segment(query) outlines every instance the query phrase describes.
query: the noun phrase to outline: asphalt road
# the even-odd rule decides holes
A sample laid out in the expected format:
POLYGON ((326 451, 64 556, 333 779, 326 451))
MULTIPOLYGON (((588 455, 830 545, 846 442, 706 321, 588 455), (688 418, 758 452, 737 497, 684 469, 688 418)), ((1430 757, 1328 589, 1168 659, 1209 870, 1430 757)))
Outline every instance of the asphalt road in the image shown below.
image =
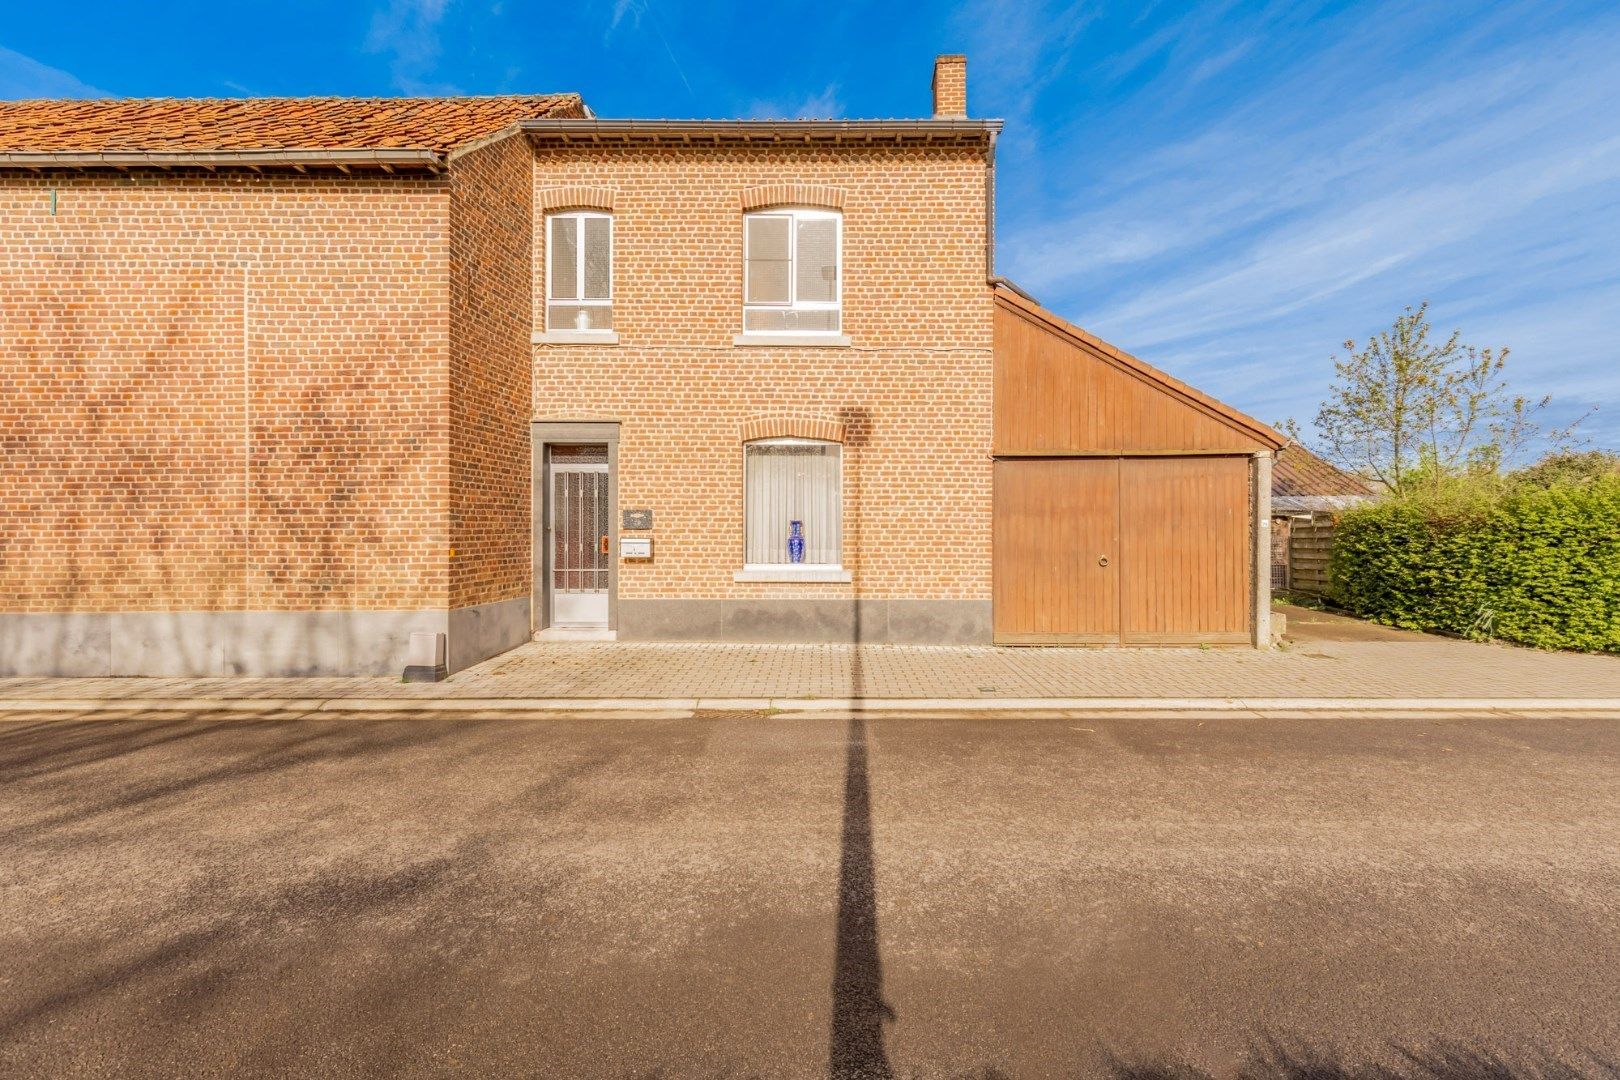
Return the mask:
POLYGON ((1365 1077, 1620 1076, 1620 724, 1603 720, 1117 719, 1041 721, 713 716, 670 720, 332 717, 0 721, 0 1072, 9 1075, 211 1075, 862 1076, 1365 1077))

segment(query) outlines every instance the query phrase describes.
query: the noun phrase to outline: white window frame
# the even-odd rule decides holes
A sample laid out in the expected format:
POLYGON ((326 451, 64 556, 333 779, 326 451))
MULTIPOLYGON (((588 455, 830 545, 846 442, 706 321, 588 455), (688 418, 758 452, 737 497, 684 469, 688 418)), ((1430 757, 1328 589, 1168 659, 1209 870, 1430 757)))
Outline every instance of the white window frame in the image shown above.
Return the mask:
POLYGON ((743 277, 742 334, 747 337, 814 337, 837 338, 843 334, 842 308, 843 257, 842 252, 843 216, 840 211, 803 208, 773 208, 768 210, 751 211, 744 214, 743 223, 744 255, 743 277), (788 301, 784 303, 750 303, 747 299, 747 271, 749 256, 749 220, 766 217, 786 217, 792 222, 789 232, 788 301), (835 298, 831 301, 798 301, 797 296, 797 250, 798 224, 799 220, 832 220, 835 224, 835 298), (758 330, 748 328, 747 317, 749 310, 832 311, 838 313, 837 326, 832 329, 812 329, 758 330))
POLYGON ((743 444, 742 472, 744 480, 743 530, 744 574, 780 576, 789 579, 799 575, 833 572, 842 574, 843 532, 843 445, 837 441, 799 437, 778 437, 753 440, 743 444), (748 563, 746 559, 748 546, 749 501, 752 497, 747 481, 747 456, 750 448, 773 445, 807 445, 836 447, 837 453, 837 471, 839 516, 838 561, 831 563, 748 563))
POLYGON ((548 332, 616 339, 616 331, 612 329, 596 329, 580 330, 574 327, 558 327, 551 324, 551 305, 556 304, 612 308, 614 301, 615 240, 614 214, 601 211, 563 211, 546 215, 546 241, 545 272, 546 276, 545 323, 548 332), (608 295, 606 299, 558 298, 553 296, 552 261, 554 221, 570 219, 579 221, 576 249, 576 280, 580 293, 584 293, 586 250, 584 239, 584 220, 589 219, 605 219, 608 223, 608 295))

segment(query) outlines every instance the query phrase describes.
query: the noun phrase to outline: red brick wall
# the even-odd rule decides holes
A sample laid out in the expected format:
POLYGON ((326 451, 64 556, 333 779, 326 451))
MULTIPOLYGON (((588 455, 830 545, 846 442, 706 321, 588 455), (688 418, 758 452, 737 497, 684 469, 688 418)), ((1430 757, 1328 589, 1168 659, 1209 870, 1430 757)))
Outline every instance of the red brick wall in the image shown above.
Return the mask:
POLYGON ((451 523, 451 607, 462 607, 529 595, 531 574, 530 461, 532 289, 531 266, 533 215, 532 151, 524 138, 507 138, 460 156, 450 167, 451 523))
POLYGON ((448 178, 200 174, 7 174, 0 182, 0 486, 0 611, 316 610, 460 607, 523 595, 529 587, 529 419, 620 421, 620 504, 656 510, 656 559, 622 567, 622 597, 870 596, 987 599, 989 590, 991 303, 984 281, 984 159, 974 149, 705 149, 541 151, 513 138, 461 156, 448 178), (842 423, 846 440, 844 564, 856 572, 854 584, 733 583, 742 559, 742 441, 763 417, 842 423), (844 349, 733 347, 741 320, 741 208, 747 190, 785 183, 835 189, 844 207, 844 349), (527 345, 543 316, 535 186, 608 188, 614 193, 618 347, 527 345))
MULTIPOLYGON (((991 300, 986 284, 985 164, 982 151, 963 148, 691 148, 538 150, 535 185, 543 189, 580 185, 614 191, 616 346, 543 345, 535 348, 534 408, 537 419, 620 421, 620 505, 655 511, 653 562, 621 564, 621 598, 886 597, 988 599, 990 578, 991 300), (770 415, 842 421, 847 429, 844 472, 844 564, 856 574, 851 584, 734 583, 743 560, 742 442, 746 423, 770 415), (742 203, 749 188, 793 184, 836 188, 844 210, 843 327, 852 348, 734 348, 741 327, 742 203)), ((544 319, 543 272, 536 272, 537 324, 544 319)), ((536 267, 543 267, 543 234, 537 209, 536 267)))
POLYGON ((445 606, 447 595, 447 249, 448 183, 438 178, 220 174, 5 174, 0 181, 0 441, 0 610, 13 611, 406 609, 445 606))

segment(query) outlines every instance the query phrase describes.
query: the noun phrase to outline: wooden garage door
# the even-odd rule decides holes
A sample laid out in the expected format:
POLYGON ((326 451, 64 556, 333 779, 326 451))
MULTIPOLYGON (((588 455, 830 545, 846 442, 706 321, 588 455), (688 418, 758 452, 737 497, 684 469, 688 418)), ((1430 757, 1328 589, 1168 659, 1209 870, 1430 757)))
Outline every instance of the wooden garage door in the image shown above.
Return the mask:
POLYGON ((1189 644, 1249 641, 1249 460, 1245 457, 1157 457, 1151 458, 997 459, 994 472, 994 632, 998 643, 1189 644))
POLYGON ((1124 459, 1121 468, 1122 639, 1128 644, 1240 643, 1249 641, 1250 556, 1249 459, 1238 457, 1124 459))
POLYGON ((1117 568, 1120 460, 1105 458, 996 460, 994 468, 993 607, 995 641, 1006 643, 1116 643, 1120 637, 1120 605, 1117 568))

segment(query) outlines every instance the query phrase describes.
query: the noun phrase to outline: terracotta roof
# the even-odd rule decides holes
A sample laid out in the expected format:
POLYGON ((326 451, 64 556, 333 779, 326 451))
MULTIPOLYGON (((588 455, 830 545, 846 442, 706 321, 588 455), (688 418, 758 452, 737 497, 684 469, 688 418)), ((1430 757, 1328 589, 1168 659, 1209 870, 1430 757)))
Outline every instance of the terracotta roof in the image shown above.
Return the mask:
POLYGON ((1288 446, 1277 454, 1273 467, 1272 480, 1272 496, 1371 496, 1374 492, 1364 481, 1337 468, 1297 443, 1288 446))
POLYGON ((41 100, 0 102, 0 151, 105 153, 128 151, 171 152, 303 149, 415 149, 445 152, 498 131, 520 120, 588 115, 577 93, 478 97, 407 98, 293 98, 41 100))

